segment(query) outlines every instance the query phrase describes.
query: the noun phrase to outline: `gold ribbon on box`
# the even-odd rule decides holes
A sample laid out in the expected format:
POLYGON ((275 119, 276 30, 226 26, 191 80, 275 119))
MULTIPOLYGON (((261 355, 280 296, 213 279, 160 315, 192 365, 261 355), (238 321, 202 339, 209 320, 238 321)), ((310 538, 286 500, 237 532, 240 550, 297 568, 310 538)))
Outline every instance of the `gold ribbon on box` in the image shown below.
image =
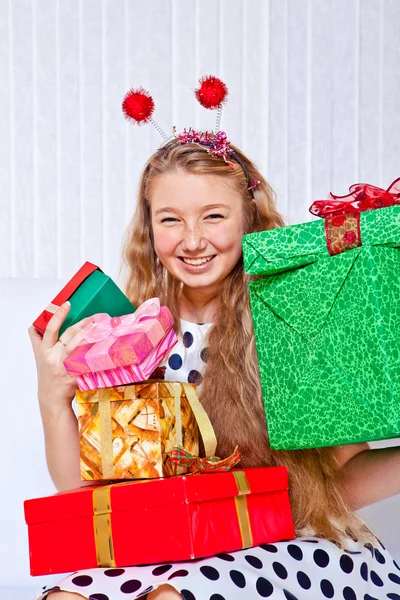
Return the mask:
POLYGON ((237 470, 239 471, 232 471, 238 490, 238 494, 235 498, 236 511, 238 520, 242 543, 242 549, 248 548, 253 546, 253 541, 248 507, 246 495, 251 492, 250 487, 245 472, 237 470))
POLYGON ((106 486, 101 486, 93 490, 93 513, 94 533, 97 563, 99 567, 116 567, 113 540, 112 536, 111 517, 111 485, 106 486))
POLYGON ((176 434, 176 446, 182 446, 182 431, 180 406, 181 398, 181 390, 183 389, 192 411, 195 417, 202 438, 206 456, 214 456, 217 445, 217 440, 210 420, 205 410, 199 400, 196 393, 191 385, 186 383, 179 383, 163 382, 175 400, 176 434))
POLYGON ((55 303, 51 303, 45 308, 45 312, 46 311, 52 314, 56 314, 55 313, 60 307, 60 306, 53 304, 55 303))
MULTIPOLYGON (((112 510, 111 501, 111 488, 117 486, 146 483, 146 481, 141 480, 101 486, 96 487, 92 492, 94 533, 96 553, 96 558, 98 567, 116 567, 112 530, 111 515, 112 510)), ((237 485, 238 495, 234 497, 242 544, 242 549, 251 547, 253 543, 249 514, 246 496, 251 492, 250 487, 245 472, 239 471, 231 471, 237 485)))

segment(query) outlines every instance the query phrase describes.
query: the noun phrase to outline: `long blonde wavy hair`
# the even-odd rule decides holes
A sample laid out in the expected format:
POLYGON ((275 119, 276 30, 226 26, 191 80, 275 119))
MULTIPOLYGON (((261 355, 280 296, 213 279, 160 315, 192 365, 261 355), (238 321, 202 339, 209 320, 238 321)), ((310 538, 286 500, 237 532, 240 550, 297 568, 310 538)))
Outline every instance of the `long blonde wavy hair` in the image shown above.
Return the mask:
MULTIPOLYGON (((208 358, 200 398, 213 424, 218 441, 217 454, 222 457, 230 455, 237 443, 242 457, 241 466, 246 467, 285 465, 289 472, 291 505, 297 534, 314 534, 331 540, 341 545, 346 537, 368 540, 368 529, 346 504, 340 482, 340 470, 332 448, 289 451, 275 451, 270 449, 268 440, 248 292, 249 277, 244 271, 242 257, 237 264, 224 281, 219 296, 220 300, 207 338, 208 358)), ((156 151, 145 166, 140 181, 136 210, 126 233, 123 255, 128 271, 126 293, 136 307, 150 297, 159 297, 161 302, 169 307, 175 319, 177 333, 181 333, 178 309, 178 299, 182 286, 181 282, 172 277, 159 260, 154 250, 150 208, 151 186, 155 179, 167 173, 178 170, 193 174, 221 177, 242 195, 245 232, 249 233, 284 226, 284 221, 276 210, 273 191, 256 167, 237 147, 230 145, 247 170, 250 180, 259 180, 260 184, 254 192, 254 204, 248 189, 248 182, 240 165, 233 160, 234 169, 228 167, 222 159, 210 156, 205 149, 195 144, 180 145, 176 139, 156 151)))

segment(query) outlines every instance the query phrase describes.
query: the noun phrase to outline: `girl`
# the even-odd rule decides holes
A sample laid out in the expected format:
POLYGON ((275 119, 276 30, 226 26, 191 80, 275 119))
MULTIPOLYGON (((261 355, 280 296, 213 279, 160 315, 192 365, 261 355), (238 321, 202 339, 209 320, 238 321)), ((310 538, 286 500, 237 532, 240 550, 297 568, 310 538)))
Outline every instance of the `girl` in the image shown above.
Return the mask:
MULTIPOLYGON (((213 423, 219 444, 217 455, 227 457, 239 444, 243 467, 284 465, 289 469, 292 508, 298 537, 294 541, 277 543, 180 564, 93 570, 71 574, 39 597, 54 600, 120 600, 145 596, 149 600, 225 600, 266 598, 300 600, 313 598, 376 599, 400 599, 400 568, 352 511, 400 491, 399 449, 370 450, 368 444, 288 452, 271 451, 268 443, 247 288, 248 277, 244 272, 241 254, 242 234, 283 226, 283 221, 275 207, 271 188, 252 163, 239 149, 230 145, 231 168, 222 158, 210 155, 208 146, 177 138, 159 149, 148 161, 141 178, 137 208, 126 238, 125 258, 128 269, 127 295, 136 306, 155 295, 173 312, 180 341, 165 360, 165 379, 196 382, 199 396, 213 423)), ((39 399, 44 427, 47 459, 50 473, 57 488, 63 490, 80 486, 78 433, 77 424, 71 405, 76 386, 63 367, 63 359, 81 340, 91 323, 90 318, 66 330, 58 340, 58 332, 69 310, 64 304, 52 318, 43 338, 31 327, 30 334, 38 367, 39 399)))

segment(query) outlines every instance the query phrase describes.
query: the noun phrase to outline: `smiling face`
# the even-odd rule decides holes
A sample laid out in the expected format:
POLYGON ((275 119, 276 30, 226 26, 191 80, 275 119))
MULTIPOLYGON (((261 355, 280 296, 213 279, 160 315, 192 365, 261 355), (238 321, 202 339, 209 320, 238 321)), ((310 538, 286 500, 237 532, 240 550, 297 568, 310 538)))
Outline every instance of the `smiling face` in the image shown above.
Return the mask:
POLYGON ((150 193, 151 218, 154 237, 154 245, 156 254, 169 273, 189 288, 200 288, 206 293, 217 292, 220 284, 237 264, 242 252, 241 242, 244 231, 244 222, 241 196, 232 184, 218 177, 192 174, 182 171, 174 171, 159 176, 152 182, 150 193))

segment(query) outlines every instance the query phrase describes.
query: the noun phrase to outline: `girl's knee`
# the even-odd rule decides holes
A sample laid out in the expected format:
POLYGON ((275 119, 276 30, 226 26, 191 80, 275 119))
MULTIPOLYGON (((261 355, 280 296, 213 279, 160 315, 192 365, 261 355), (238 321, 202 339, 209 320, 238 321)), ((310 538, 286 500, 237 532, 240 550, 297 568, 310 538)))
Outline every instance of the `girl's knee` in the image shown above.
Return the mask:
POLYGON ((176 591, 176 589, 167 584, 162 585, 152 592, 147 595, 147 600, 182 600, 181 594, 176 591))

